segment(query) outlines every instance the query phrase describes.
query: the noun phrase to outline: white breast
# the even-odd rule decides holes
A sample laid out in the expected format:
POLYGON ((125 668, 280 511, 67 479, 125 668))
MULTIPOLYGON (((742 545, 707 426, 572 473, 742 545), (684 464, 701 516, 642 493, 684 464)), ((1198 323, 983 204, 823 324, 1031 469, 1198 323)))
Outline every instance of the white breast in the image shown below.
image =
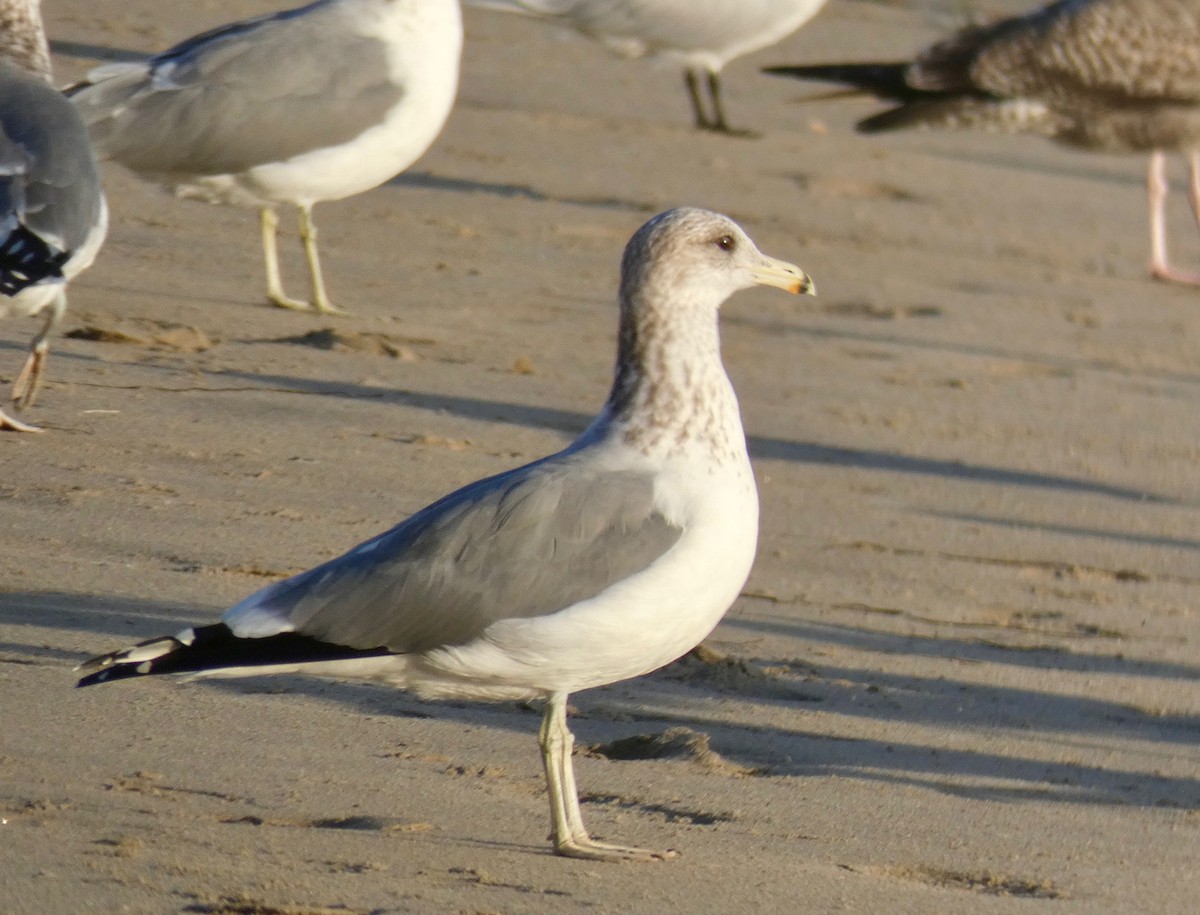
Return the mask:
POLYGON ((677 481, 668 497, 686 512, 684 535, 668 552, 642 572, 617 583, 596 597, 549 616, 500 621, 469 645, 432 651, 419 665, 428 681, 408 684, 424 693, 455 694, 454 680, 467 677, 478 686, 464 689, 461 695, 477 695, 481 685, 525 687, 544 694, 603 685, 647 673, 683 655, 710 633, 737 597, 749 573, 756 551, 759 502, 748 460, 696 473, 664 472, 663 479, 677 481), (689 492, 678 488, 677 482, 687 480, 689 492))

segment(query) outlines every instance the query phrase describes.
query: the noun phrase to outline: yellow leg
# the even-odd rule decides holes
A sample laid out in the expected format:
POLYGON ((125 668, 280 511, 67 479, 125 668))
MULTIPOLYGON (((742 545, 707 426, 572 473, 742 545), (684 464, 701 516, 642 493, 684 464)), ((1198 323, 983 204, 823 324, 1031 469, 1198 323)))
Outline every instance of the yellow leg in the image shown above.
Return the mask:
POLYGON ((550 803, 555 853, 563 856, 601 861, 660 861, 677 855, 673 850, 663 852, 598 842, 591 839, 584 826, 579 806, 577 788, 573 772, 572 753, 574 740, 566 724, 566 693, 552 695, 547 703, 539 735, 550 803))
POLYGON ((278 218, 274 210, 264 206, 260 211, 260 223, 266 272, 268 301, 277 306, 295 310, 310 310, 312 306, 308 302, 288 297, 283 290, 277 250, 277 232, 278 218))
POLYGON ((332 304, 329 300, 325 288, 318 254, 317 239, 318 233, 312 217, 311 205, 305 204, 299 206, 300 216, 300 233, 310 273, 313 307, 320 313, 344 315, 348 313, 332 304))

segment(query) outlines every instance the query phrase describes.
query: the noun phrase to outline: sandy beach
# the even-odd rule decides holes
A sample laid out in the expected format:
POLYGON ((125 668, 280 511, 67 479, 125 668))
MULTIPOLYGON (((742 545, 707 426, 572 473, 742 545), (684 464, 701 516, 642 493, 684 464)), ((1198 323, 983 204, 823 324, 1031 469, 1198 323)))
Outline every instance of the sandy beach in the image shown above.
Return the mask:
MULTIPOLYGON (((1200 894, 1200 618, 1200 291, 1150 281, 1143 157, 1087 156, 1026 137, 920 132, 861 138, 852 125, 875 108, 865 99, 798 104, 807 87, 758 73, 767 64, 906 55, 959 23, 960 7, 833 0, 809 27, 725 70, 730 120, 761 135, 748 139, 693 132, 677 67, 616 59, 595 44, 513 16, 468 10, 460 99, 440 140, 408 173, 377 191, 316 207, 327 283, 345 319, 267 307, 255 213, 178 200, 111 164, 104 169, 113 229, 94 267, 75 283, 38 405, 23 415, 46 435, 0 434, 0 912, 384 913, 1189 913, 1200 894), (679 850, 678 860, 650 865, 601 865, 552 856, 534 707, 426 702, 375 685, 283 677, 186 684, 164 677, 75 691, 72 667, 87 657, 214 618, 252 590, 338 554, 461 484, 558 450, 583 429, 603 402, 612 376, 617 265, 624 242, 653 213, 683 203, 713 208, 737 219, 766 253, 800 264, 817 282, 816 300, 760 289, 738 294, 722 311, 724 360, 739 395, 763 508, 758 559, 743 594, 700 653, 652 675, 571 697, 583 813, 598 837, 679 850)), ((279 8, 278 0, 44 0, 60 83, 105 60, 152 52, 218 23, 279 8)), ((1200 245, 1181 191, 1170 202, 1172 257, 1181 266, 1200 265, 1200 245)), ((37 322, 0 325, 0 378, 6 393, 37 322)), ((291 212, 281 212, 285 283, 299 294, 305 279, 291 212)), ((1028 4, 1004 0, 977 12, 1016 11, 1028 4)))

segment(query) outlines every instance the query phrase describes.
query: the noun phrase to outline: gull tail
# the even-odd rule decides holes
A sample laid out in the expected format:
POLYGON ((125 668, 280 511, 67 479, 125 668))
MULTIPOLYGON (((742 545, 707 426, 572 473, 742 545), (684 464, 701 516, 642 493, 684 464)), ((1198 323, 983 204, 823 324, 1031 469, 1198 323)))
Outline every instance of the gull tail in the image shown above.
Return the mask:
POLYGON ((799 79, 844 84, 853 92, 873 95, 882 101, 896 103, 893 107, 859 121, 855 127, 861 133, 875 133, 918 126, 935 127, 997 126, 1005 128, 1040 113, 1011 111, 1012 106, 978 90, 930 81, 930 87, 922 88, 912 84, 912 64, 908 62, 859 63, 764 67, 765 73, 799 79))
POLYGON ((763 72, 773 75, 818 82, 839 83, 888 101, 908 101, 925 94, 906 84, 906 74, 910 66, 909 62, 888 62, 884 63, 855 63, 763 67, 763 72))
POLYGON ((84 662, 75 669, 84 674, 76 685, 82 687, 139 676, 174 673, 239 672, 250 674, 265 668, 292 668, 317 662, 384 656, 390 653, 384 648, 363 650, 348 648, 290 632, 259 638, 240 638, 222 623, 186 630, 177 635, 152 639, 84 662))

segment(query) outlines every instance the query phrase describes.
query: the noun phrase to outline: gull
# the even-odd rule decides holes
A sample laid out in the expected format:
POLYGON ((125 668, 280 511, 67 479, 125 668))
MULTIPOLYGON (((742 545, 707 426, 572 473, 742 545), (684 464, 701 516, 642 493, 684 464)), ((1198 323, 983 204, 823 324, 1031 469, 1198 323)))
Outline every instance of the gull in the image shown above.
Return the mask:
MULTIPOLYGON (((48 337, 61 321, 67 306, 66 283, 92 264, 107 231, 107 211, 86 129, 74 107, 53 87, 48 47, 41 18, 39 0, 0 0, 0 159, 0 317, 45 315, 44 324, 32 341, 29 354, 13 385, 12 398, 18 411, 32 404, 38 394, 48 351, 48 337)), ((43 430, 9 416, 0 409, 0 428, 29 433, 43 430)))
POLYGON ((645 674, 685 654, 712 630, 741 591, 757 549, 758 499, 735 394, 721 362, 717 310, 732 292, 758 284, 812 293, 812 282, 798 267, 763 255, 732 219, 704 210, 682 207, 657 215, 633 234, 622 259, 617 363, 611 392, 599 415, 574 443, 554 455, 463 487, 330 562, 260 590, 226 611, 221 622, 149 641, 87 661, 80 686, 142 675, 181 672, 218 677, 295 672, 378 679, 429 698, 546 701, 539 737, 550 802, 554 849, 559 855, 600 860, 654 860, 671 854, 598 842, 584 828, 572 764, 573 739, 566 722, 567 694, 645 674))
POLYGON ((508 12, 516 12, 565 25, 598 40, 622 57, 660 56, 681 61, 697 129, 728 133, 745 133, 729 128, 721 97, 720 72, 730 60, 772 45, 794 32, 819 12, 827 0, 467 0, 472 6, 508 12), (711 112, 707 111, 701 97, 701 81, 707 86, 711 112))
POLYGON ((319 0, 302 7, 228 24, 197 35, 145 61, 103 65, 66 91, 87 121, 97 154, 171 190, 179 197, 259 208, 269 301, 281 307, 338 313, 325 291, 311 210, 316 202, 340 199, 375 188, 409 167, 428 149, 443 128, 456 96, 463 31, 458 0, 319 0), (276 246, 276 204, 293 203, 299 210, 300 234, 311 280, 311 303, 286 296, 281 282, 276 246))
POLYGON ((847 84, 895 104, 891 108, 860 121, 856 128, 865 134, 907 127, 979 127, 995 131, 1039 134, 1071 147, 1110 153, 1150 152, 1148 189, 1152 277, 1194 285, 1200 284, 1200 274, 1174 268, 1168 262, 1164 208, 1168 187, 1165 175, 1165 151, 1183 152, 1189 164, 1189 202, 1200 224, 1200 4, 1194 0, 1065 0, 987 25, 970 27, 923 50, 913 61, 768 67, 766 73, 847 84))

